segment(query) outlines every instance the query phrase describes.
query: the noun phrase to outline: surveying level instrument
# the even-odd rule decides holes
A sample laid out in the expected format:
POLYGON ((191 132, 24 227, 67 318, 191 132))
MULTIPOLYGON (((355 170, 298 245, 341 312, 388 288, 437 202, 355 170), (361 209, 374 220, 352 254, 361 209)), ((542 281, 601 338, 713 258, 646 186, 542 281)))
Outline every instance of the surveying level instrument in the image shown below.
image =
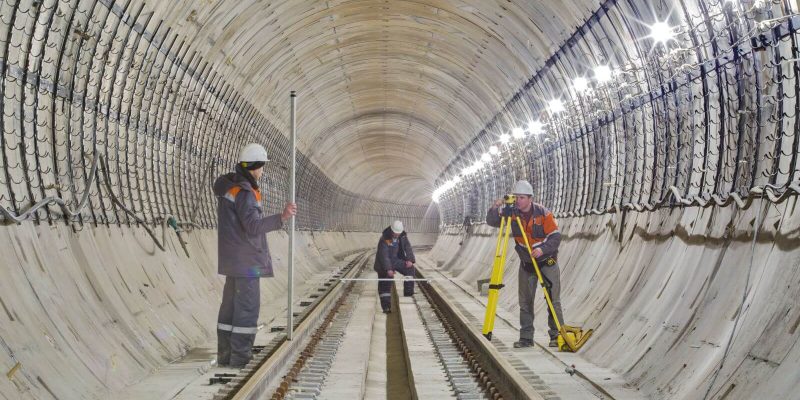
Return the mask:
POLYGON ((556 313, 549 293, 549 289, 545 283, 537 262, 533 256, 531 246, 520 218, 519 211, 515 205, 516 196, 512 194, 504 195, 504 203, 500 213, 501 221, 496 244, 496 248, 490 280, 487 306, 482 334, 491 341, 495 319, 499 290, 505 287, 502 283, 503 271, 507 254, 508 242, 514 223, 518 227, 535 270, 539 284, 542 288, 548 307, 559 333, 557 340, 559 351, 576 352, 586 343, 594 331, 590 329, 585 332, 580 328, 561 324, 556 313))

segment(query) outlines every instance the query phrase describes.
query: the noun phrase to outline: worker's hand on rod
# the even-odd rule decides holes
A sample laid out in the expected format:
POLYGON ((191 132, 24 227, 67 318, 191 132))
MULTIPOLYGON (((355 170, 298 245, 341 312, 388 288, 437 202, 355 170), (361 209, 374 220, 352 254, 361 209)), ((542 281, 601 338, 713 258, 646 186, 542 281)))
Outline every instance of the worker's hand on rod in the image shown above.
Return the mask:
POLYGON ((287 202, 285 206, 281 216, 282 221, 286 221, 287 220, 291 217, 296 215, 297 211, 297 207, 296 203, 287 202))

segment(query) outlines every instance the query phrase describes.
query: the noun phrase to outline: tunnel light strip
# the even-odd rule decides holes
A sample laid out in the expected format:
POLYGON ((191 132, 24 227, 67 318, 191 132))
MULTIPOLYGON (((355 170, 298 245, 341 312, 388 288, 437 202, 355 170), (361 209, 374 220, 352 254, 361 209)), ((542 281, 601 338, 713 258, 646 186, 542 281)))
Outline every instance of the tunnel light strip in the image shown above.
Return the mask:
MULTIPOLYGON (((433 200, 438 203, 442 195, 460 183, 463 177, 471 176, 477 172, 487 163, 491 162, 493 156, 501 154, 498 145, 494 144, 489 147, 488 152, 482 154, 481 158, 475 163, 462 169, 461 173, 456 175, 450 180, 443 184, 433 192, 433 200)), ((526 134, 537 135, 543 134, 545 125, 537 120, 529 122, 527 129, 516 127, 512 128, 510 133, 501 133, 498 138, 498 144, 507 145, 513 139, 524 139, 526 134)), ((650 37, 658 44, 665 44, 676 38, 678 28, 671 26, 665 21, 659 21, 650 26, 650 37)), ((593 70, 593 80, 600 84, 612 82, 624 74, 623 70, 613 68, 609 65, 597 65, 593 70)), ((572 86, 576 93, 583 93, 589 91, 591 87, 589 79, 580 76, 572 79, 572 86)), ((548 102, 547 108, 552 116, 567 110, 565 102, 560 98, 556 97, 548 102)))
MULTIPOLYGON (((682 32, 680 26, 671 26, 666 22, 657 22, 650 26, 651 34, 644 36, 657 44, 664 44, 667 61, 677 64, 657 65, 661 68, 672 68, 676 73, 667 80, 675 79, 672 84, 653 87, 643 93, 627 94, 611 109, 596 108, 593 102, 588 104, 592 107, 589 115, 597 116, 597 125, 611 124, 618 120, 620 115, 651 103, 690 84, 709 71, 718 71, 735 62, 737 53, 744 54, 771 46, 776 47, 781 39, 797 33, 797 26, 800 26, 800 15, 785 15, 771 20, 761 21, 739 40, 734 48, 714 58, 701 58, 695 63, 691 59, 681 66, 683 58, 690 58, 697 47, 686 49, 681 48, 669 50, 666 45, 682 32), (600 119, 605 114, 605 121, 600 119)), ((721 206, 734 202, 740 207, 746 207, 753 198, 764 197, 763 193, 750 193, 747 203, 736 193, 730 193, 726 198, 715 194, 693 196, 683 198, 676 186, 670 186, 670 194, 657 202, 641 204, 629 203, 612 206, 607 209, 595 209, 579 211, 571 211, 563 215, 568 215, 592 213, 600 214, 608 212, 614 208, 632 210, 652 210, 668 203, 678 201, 683 206, 698 206, 705 207, 714 203, 721 206)), ((618 68, 606 65, 596 67, 591 80, 579 77, 572 80, 572 86, 576 93, 587 90, 593 82, 602 83, 625 77, 618 85, 607 85, 608 90, 617 90, 628 84, 635 85, 640 84, 638 73, 644 71, 651 66, 650 61, 640 58, 631 58, 628 63, 620 64, 618 68)), ((528 108, 526 104, 520 99, 525 91, 531 92, 531 88, 548 69, 544 68, 532 77, 493 119, 481 134, 490 132, 489 127, 502 117, 516 118, 513 114, 516 107, 528 108)), ((763 191, 774 202, 785 198, 794 190, 800 194, 800 180, 782 192, 778 187, 763 191)), ((514 127, 511 131, 513 139, 523 138, 525 134, 514 127)), ((530 123, 527 131, 532 134, 541 130, 543 126, 534 126, 530 123)), ((566 47, 561 47, 551 59, 558 59, 558 55, 564 52, 566 47)), ((567 139, 571 142, 587 134, 581 133, 567 139)), ((589 126, 587 132, 597 132, 593 126, 589 126)), ((798 59, 783 59, 790 64, 798 59)), ((553 149, 556 144, 543 147, 553 149)), ((537 111, 536 106, 530 111, 537 111)), ((565 79, 568 85, 571 80, 565 79)), ((560 107, 549 107, 553 110, 560 107)), ((550 139, 545 137, 542 142, 550 139)))
MULTIPOLYGON (((461 172, 432 192, 432 200, 437 203, 440 201, 442 195, 446 192, 456 187, 463 179, 475 174, 483 168, 488 163, 492 161, 492 156, 500 154, 501 150, 497 145, 492 145, 487 152, 482 154, 480 158, 472 164, 466 167, 462 168, 461 172)), ((538 120, 528 122, 527 129, 520 127, 516 127, 511 130, 511 134, 504 133, 499 136, 499 143, 504 145, 510 143, 511 139, 522 139, 526 137, 526 133, 533 135, 539 135, 543 134, 545 125, 538 120)))

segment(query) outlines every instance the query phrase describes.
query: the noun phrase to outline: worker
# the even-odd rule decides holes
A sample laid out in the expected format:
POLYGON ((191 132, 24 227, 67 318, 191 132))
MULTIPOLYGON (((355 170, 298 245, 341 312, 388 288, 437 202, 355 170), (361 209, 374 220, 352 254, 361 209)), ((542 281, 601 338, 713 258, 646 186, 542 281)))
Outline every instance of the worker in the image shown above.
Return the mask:
POLYGON ((297 206, 293 203, 286 203, 281 214, 264 216, 259 181, 268 158, 266 149, 259 144, 251 143, 242 148, 234 172, 220 176, 214 184, 213 189, 218 201, 217 211, 218 239, 218 272, 226 277, 217 323, 218 350, 217 359, 218 365, 241 369, 252 359, 252 347, 255 338, 260 307, 260 278, 273 277, 273 271, 266 233, 281 229, 286 221, 297 213, 297 206))
MULTIPOLYGON (((544 280, 545 287, 547 287, 558 319, 563 323, 563 316, 560 299, 560 273, 557 261, 558 249, 561 239, 557 224, 552 212, 540 204, 533 202, 533 189, 529 181, 521 180, 514 185, 513 192, 516 198, 515 207, 525 230, 521 233, 516 219, 512 220, 512 232, 516 244, 515 249, 520 259, 518 275, 518 297, 520 309, 520 340, 514 343, 515 348, 529 347, 533 345, 534 298, 539 281, 522 235, 526 235, 532 249, 532 254, 536 261, 544 280)), ((500 227, 503 200, 499 198, 487 212, 486 221, 489 226, 500 227)), ((549 347, 558 347, 557 338, 559 333, 552 315, 548 306, 549 347)))
POLYGON ((472 219, 470 215, 468 215, 464 218, 463 222, 464 236, 460 242, 459 241, 459 246, 463 245, 464 240, 469 237, 472 233, 472 226, 473 224, 472 219))
MULTIPOLYGON (((374 268, 380 279, 393 279, 395 272, 414 278, 415 273, 414 265, 415 257, 409 239, 402 222, 397 220, 384 230, 378 244, 374 268)), ((378 285, 378 292, 383 313, 391 313, 391 290, 393 282, 379 279, 378 285)), ((405 281, 404 286, 404 296, 412 296, 414 292, 414 281, 405 281)))

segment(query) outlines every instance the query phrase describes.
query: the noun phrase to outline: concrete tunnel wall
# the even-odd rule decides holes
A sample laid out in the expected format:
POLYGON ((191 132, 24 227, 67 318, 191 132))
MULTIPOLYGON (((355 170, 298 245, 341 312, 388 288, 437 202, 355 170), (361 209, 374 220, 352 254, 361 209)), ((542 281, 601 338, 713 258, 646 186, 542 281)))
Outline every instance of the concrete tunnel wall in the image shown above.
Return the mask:
MULTIPOLYGON (((145 232, 135 229, 89 228, 77 233, 66 227, 25 224, 0 229, 0 267, 5 272, 0 284, 0 303, 5 321, 0 327, 0 342, 8 355, 3 362, 6 371, 13 371, 13 379, 0 379, 0 396, 7 399, 80 398, 101 398, 136 383, 166 364, 186 356, 190 350, 216 337, 216 320, 224 279, 217 274, 217 254, 216 231, 199 230, 186 234, 191 259, 186 257, 173 234, 168 236, 167 251, 159 251, 145 232)), ((379 234, 366 232, 299 232, 296 237, 296 283, 316 273, 329 270, 345 254, 375 247, 379 234)), ((282 231, 268 234, 274 264, 275 278, 261 280, 262 308, 283 306, 286 300, 288 235, 282 231)), ((412 234, 413 245, 432 245, 436 237, 431 234, 412 234)))
MULTIPOLYGON (((560 254, 567 322, 598 330, 581 354, 594 363, 614 369, 643 392, 656 398, 702 398, 721 358, 741 302, 748 273, 751 281, 735 339, 711 394, 729 392, 731 398, 792 398, 798 377, 799 284, 797 250, 800 245, 800 216, 795 212, 796 198, 780 204, 754 202, 747 210, 737 211, 734 207, 627 213, 620 244, 620 214, 560 219, 564 240, 560 254), (762 210, 752 266, 749 260, 757 211, 762 210)), ((9 322, 0 326, 0 337, 13 358, 7 360, 9 369, 20 363, 13 380, 2 380, 0 391, 6 398, 48 398, 97 398, 136 382, 163 365, 186 355, 189 349, 212 338, 222 281, 216 274, 216 240, 214 230, 197 230, 187 236, 191 258, 187 260, 170 234, 166 253, 157 250, 144 231, 99 227, 73 232, 66 227, 25 224, 2 229, 3 268, 9 275, 0 282, 0 299, 9 322)), ((469 238, 456 228, 447 228, 437 239, 432 235, 414 235, 416 244, 435 244, 430 256, 469 285, 489 274, 496 230, 480 224, 469 238)), ((301 232, 298 238, 298 280, 328 268, 338 254, 374 246, 374 233, 301 232)), ((276 278, 262 280, 262 307, 269 307, 285 295, 285 233, 269 235, 276 264, 276 278)), ((509 256, 500 305, 516 314, 516 256, 509 256)), ((543 303, 537 301, 537 329, 543 329, 543 303)))
MULTIPOLYGON (((338 252, 373 246, 376 231, 398 216, 419 232, 443 232, 431 254, 468 283, 487 275, 494 231, 482 227, 460 247, 455 229, 468 214, 478 221, 486 206, 520 178, 531 179, 538 199, 558 214, 565 237, 562 253, 567 320, 599 329, 584 353, 593 362, 616 369, 644 392, 658 398, 703 397, 735 324, 737 334, 711 392, 718 397, 788 397, 796 385, 797 285, 795 196, 800 192, 798 154, 797 1, 680 1, 680 7, 644 0, 580 1, 566 8, 560 2, 438 1, 249 2, 245 1, 37 1, 0 2, 0 67, 2 79, 0 206, 18 215, 46 197, 59 196, 71 203, 88 191, 89 203, 74 219, 52 204, 31 215, 34 225, 2 226, 0 264, 9 275, 2 285, 1 365, 16 379, 1 380, 0 394, 9 398, 98 397, 136 381, 211 336, 221 281, 215 274, 214 197, 207 189, 212 178, 230 169, 242 144, 258 140, 281 159, 266 166, 267 210, 274 213, 287 196, 288 91, 300 89, 300 120, 298 170, 301 241, 310 246, 300 254, 300 277, 324 269, 338 252), (192 260, 184 259, 172 238, 167 252, 156 251, 140 225, 156 225, 168 214, 205 228, 188 235, 192 260), (768 208, 750 268, 747 237, 759 207, 768 208), (663 45, 655 44, 646 25, 656 21, 670 23, 676 36, 663 45), (108 155, 111 191, 88 172, 99 155, 108 155), (598 65, 613 68, 615 75, 604 83, 595 77, 598 65), (571 82, 579 76, 590 79, 590 90, 578 90, 571 82), (756 198, 765 193, 785 202, 770 206, 756 198), (114 191, 137 220, 110 200, 114 191), (563 99, 563 113, 547 106, 550 99, 563 99), (749 198, 755 204, 737 209, 733 198, 749 198), (427 206, 433 188, 440 206, 427 206), (748 295, 742 312, 737 313, 743 292, 748 295)), ((509 265, 502 305, 515 312, 514 265, 509 265)), ((279 278, 263 282, 266 308, 283 293, 279 278)), ((284 235, 272 234, 273 249, 283 247, 284 235)))
MULTIPOLYGON (((800 250, 800 211, 796 210, 797 197, 779 204, 756 201, 745 211, 732 207, 692 208, 628 213, 621 225, 621 214, 559 219, 563 240, 559 253, 562 285, 562 307, 568 324, 597 329, 580 354, 596 365, 612 368, 647 396, 660 399, 702 399, 714 379, 709 398, 795 399, 800 378, 800 250), (726 358, 723 353, 733 331, 733 340, 726 358), (717 379, 713 378, 725 358, 717 379)), ((431 253, 439 265, 477 290, 475 280, 489 277, 495 249, 497 229, 480 224, 469 237, 457 226, 443 231, 431 253)), ((516 315, 518 257, 512 250, 506 264, 499 304, 516 315)), ((546 330, 545 306, 540 290, 535 301, 537 335, 546 330)))

